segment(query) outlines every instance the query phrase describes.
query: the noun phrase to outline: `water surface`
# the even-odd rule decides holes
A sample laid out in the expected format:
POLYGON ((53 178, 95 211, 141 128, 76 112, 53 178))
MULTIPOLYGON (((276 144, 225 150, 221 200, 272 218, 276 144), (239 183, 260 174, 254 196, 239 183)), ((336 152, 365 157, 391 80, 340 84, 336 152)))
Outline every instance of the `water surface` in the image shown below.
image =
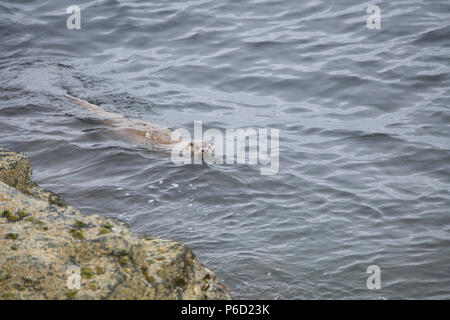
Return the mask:
POLYGON ((126 220, 135 232, 183 241, 220 277, 237 298, 268 299, 334 299, 450 298, 450 169, 450 73, 450 5, 448 1, 316 1, 237 1, 187 0, 179 1, 77 1, 81 6, 81 30, 66 29, 67 8, 72 1, 1 1, 0 10, 0 145, 26 153, 32 158, 35 180, 42 186, 62 194, 68 202, 88 213, 98 213, 126 220), (275 176, 261 176, 258 167, 246 165, 174 165, 167 154, 135 146, 117 138, 93 116, 62 97, 65 90, 114 112, 174 128, 193 128, 193 120, 201 120, 207 128, 275 128, 280 130, 280 170, 275 176), (373 291, 366 289, 367 267, 373 263, 381 267, 382 289, 373 291), (381 30, 366 29, 366 8, 373 3, 381 7, 381 30))

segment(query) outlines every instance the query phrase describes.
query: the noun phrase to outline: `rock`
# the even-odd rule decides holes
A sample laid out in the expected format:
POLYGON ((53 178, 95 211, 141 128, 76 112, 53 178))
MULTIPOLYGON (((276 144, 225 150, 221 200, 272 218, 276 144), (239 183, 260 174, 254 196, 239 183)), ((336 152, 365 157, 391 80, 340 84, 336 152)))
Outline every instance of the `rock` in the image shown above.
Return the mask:
POLYGON ((32 173, 31 163, 28 157, 21 153, 10 152, 4 149, 0 148, 0 181, 2 181, 8 185, 21 191, 24 191, 26 187, 30 184, 30 180, 32 173))
POLYGON ((198 261, 191 249, 181 243, 152 237, 139 237, 131 233, 127 224, 119 220, 96 215, 86 215, 64 202, 58 195, 45 191, 30 180, 32 170, 30 161, 25 155, 0 149, 0 299, 232 299, 231 293, 219 281, 215 275, 198 261))

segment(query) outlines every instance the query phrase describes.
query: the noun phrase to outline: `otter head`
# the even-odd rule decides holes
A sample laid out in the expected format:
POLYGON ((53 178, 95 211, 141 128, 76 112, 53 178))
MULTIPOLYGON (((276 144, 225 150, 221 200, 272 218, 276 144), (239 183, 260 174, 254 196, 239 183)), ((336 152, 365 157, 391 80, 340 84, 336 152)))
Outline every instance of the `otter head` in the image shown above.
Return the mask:
POLYGON ((214 144, 211 142, 205 142, 201 143, 189 141, 184 140, 177 143, 171 148, 176 151, 181 152, 184 154, 189 154, 194 155, 194 157, 204 158, 207 157, 212 156, 212 155, 214 151, 214 144))
POLYGON ((201 144, 197 142, 191 142, 189 143, 190 153, 197 157, 201 157, 203 158, 207 157, 212 156, 212 155, 214 151, 214 144, 211 142, 206 142, 206 141, 201 144))

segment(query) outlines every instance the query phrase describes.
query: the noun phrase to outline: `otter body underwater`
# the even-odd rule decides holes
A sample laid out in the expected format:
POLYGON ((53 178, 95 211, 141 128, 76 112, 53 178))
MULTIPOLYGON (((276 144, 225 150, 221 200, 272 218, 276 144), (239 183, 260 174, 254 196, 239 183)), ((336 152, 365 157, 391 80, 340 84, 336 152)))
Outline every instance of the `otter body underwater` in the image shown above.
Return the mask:
POLYGON ((189 153, 200 157, 208 156, 212 155, 214 147, 211 142, 199 144, 175 136, 171 130, 163 126, 158 125, 146 122, 140 120, 127 118, 119 114, 109 112, 98 106, 65 93, 65 97, 80 106, 94 114, 102 118, 100 122, 114 128, 113 133, 128 140, 140 145, 161 147, 168 150, 172 150, 189 153))

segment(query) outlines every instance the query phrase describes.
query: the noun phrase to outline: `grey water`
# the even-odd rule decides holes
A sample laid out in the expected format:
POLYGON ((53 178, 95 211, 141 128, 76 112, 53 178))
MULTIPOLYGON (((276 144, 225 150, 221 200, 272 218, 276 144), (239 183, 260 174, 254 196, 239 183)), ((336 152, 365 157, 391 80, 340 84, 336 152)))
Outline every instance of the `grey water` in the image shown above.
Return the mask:
POLYGON ((35 181, 46 188, 62 194, 66 201, 85 212, 120 218, 129 223, 134 232, 182 241, 191 247, 204 264, 215 272, 237 299, 450 299, 450 2, 446 0, 339 1, 251 0, 236 1, 188 0, 179 1, 109 0, 82 1, 1 1, 0 6, 0 145, 29 155, 33 164, 35 181), (254 165, 176 165, 166 153, 137 146, 118 138, 94 116, 63 98, 66 91, 116 113, 173 128, 193 129, 193 120, 203 121, 204 128, 270 128, 280 130, 279 172, 265 177, 254 165), (81 6, 81 29, 67 29, 67 8, 74 3, 81 6), (381 290, 369 290, 366 285, 369 265, 379 265, 381 272, 381 290), (381 29, 367 29, 367 6, 375 4, 381 8, 381 29))

